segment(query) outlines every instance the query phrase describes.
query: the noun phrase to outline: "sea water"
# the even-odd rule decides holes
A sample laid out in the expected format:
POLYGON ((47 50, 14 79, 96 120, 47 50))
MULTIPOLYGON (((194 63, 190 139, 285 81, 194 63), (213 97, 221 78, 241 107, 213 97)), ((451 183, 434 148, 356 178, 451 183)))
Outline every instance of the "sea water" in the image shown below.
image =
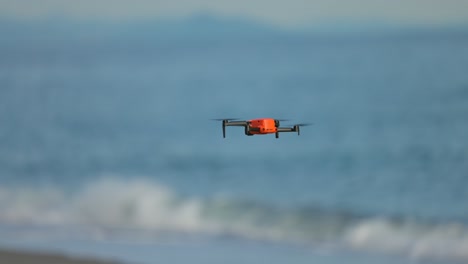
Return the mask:
POLYGON ((70 23, 21 24, 3 21, 0 60, 0 242, 3 247, 65 252, 144 263, 467 263, 468 253, 468 34, 461 30, 427 30, 339 33, 275 32, 257 29, 259 34, 196 32, 180 34, 146 26, 95 26, 70 23), (222 138, 221 123, 214 118, 237 118, 245 120, 261 117, 288 119, 280 124, 313 123, 297 133, 246 137, 241 128, 227 127, 227 138, 222 138))

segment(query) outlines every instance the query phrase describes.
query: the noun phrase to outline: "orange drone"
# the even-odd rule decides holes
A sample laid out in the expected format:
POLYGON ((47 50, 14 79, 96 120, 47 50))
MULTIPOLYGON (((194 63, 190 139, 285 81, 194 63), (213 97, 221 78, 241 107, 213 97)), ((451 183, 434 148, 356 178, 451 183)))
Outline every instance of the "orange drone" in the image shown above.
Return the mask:
POLYGON ((280 119, 266 118, 262 118, 243 121, 231 118, 225 119, 214 119, 212 120, 222 121, 223 138, 227 137, 226 136, 226 126, 240 126, 244 127, 245 135, 250 136, 256 135, 275 134, 275 137, 278 138, 280 132, 297 132, 298 135, 300 135, 300 127, 309 125, 311 124, 296 124, 291 127, 280 127, 280 121, 285 121, 280 119))

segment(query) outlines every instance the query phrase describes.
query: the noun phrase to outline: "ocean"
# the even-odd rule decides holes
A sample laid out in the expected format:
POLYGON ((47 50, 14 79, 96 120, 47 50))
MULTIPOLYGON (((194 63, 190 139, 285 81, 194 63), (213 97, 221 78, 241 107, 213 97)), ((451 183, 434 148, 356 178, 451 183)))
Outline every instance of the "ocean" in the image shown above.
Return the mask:
POLYGON ((131 263, 444 263, 468 263, 468 34, 466 30, 426 29, 342 32, 289 32, 253 27, 246 31, 205 29, 183 24, 159 26, 156 22, 118 25, 48 21, 39 23, 2 20, 0 52, 0 247, 58 252, 117 259, 131 263), (242 128, 227 127, 227 137, 223 140, 220 118, 254 119, 262 117, 285 119, 281 124, 313 123, 301 129, 301 136, 294 133, 246 137, 242 128))

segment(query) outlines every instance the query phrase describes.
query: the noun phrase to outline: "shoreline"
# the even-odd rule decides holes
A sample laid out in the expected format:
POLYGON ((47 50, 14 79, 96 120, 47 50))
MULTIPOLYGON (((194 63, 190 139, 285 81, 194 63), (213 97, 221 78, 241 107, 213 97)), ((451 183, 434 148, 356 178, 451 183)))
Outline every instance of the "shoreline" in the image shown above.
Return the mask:
POLYGON ((0 249, 0 263, 19 264, 121 264, 121 262, 113 261, 115 260, 99 259, 90 257, 80 256, 73 256, 61 253, 57 253, 41 252, 21 250, 11 249, 0 249))

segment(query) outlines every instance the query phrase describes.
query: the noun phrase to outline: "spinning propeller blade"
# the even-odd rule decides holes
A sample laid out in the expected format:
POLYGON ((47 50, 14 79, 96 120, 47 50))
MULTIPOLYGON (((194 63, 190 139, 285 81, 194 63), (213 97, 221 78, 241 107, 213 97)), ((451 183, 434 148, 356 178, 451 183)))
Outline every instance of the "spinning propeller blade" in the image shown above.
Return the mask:
POLYGON ((295 126, 303 127, 304 126, 310 126, 314 124, 312 123, 298 123, 300 124, 295 124, 295 126))
POLYGON ((297 134, 300 135, 300 127, 309 126, 314 124, 312 123, 299 123, 294 125, 294 130, 297 131, 297 134))
POLYGON ((215 118, 210 120, 219 121, 230 121, 237 120, 240 118, 215 118))
POLYGON ((222 121, 222 126, 223 138, 227 137, 226 136, 226 123, 230 121, 237 120, 239 119, 237 118, 214 118, 216 119, 212 119, 210 120, 218 121, 222 121))

